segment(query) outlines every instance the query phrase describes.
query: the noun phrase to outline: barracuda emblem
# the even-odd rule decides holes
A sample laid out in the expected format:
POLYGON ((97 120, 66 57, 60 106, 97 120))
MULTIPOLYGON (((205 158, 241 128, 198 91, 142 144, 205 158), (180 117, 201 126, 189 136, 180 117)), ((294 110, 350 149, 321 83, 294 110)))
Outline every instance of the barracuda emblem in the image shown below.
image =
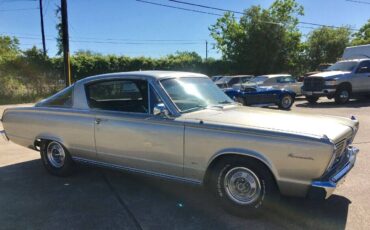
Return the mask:
POLYGON ((313 160, 315 159, 309 156, 302 155, 290 153, 288 156, 288 157, 301 159, 308 160, 313 160))

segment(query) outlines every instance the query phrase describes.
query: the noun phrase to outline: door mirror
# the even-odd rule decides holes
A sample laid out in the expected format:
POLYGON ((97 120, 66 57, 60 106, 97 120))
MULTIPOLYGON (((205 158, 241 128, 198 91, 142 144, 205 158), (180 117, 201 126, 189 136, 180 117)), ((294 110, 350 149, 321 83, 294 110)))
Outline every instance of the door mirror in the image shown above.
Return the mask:
POLYGON ((158 103, 160 104, 156 104, 153 109, 153 114, 156 116, 162 116, 167 117, 169 116, 169 112, 165 105, 162 103, 158 103))
POLYGON ((362 66, 364 67, 360 67, 357 72, 358 73, 370 73, 370 68, 366 67, 368 66, 362 66))

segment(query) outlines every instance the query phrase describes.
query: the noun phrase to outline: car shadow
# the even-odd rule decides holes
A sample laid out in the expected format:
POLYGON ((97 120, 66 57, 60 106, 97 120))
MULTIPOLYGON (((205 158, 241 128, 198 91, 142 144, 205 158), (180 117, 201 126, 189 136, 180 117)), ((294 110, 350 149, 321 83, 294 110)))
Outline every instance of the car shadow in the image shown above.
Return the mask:
MULTIPOLYGON (((320 99, 317 103, 313 104, 308 103, 307 101, 302 103, 296 103, 295 106, 297 107, 316 108, 353 108, 370 107, 370 99, 368 98, 362 98, 358 99, 352 99, 348 102, 346 104, 340 105, 337 104, 333 101, 335 100, 327 101, 320 101, 320 99)), ((299 100, 302 101, 306 101, 304 100, 299 100)))
POLYGON ((350 202, 347 198, 335 195, 323 202, 316 202, 295 198, 282 198, 275 209, 263 212, 257 217, 243 218, 227 213, 220 207, 220 203, 205 189, 199 186, 192 185, 146 176, 80 165, 72 176, 65 178, 51 176, 43 169, 40 160, 35 160, 16 164, 0 167, 0 221, 3 228, 83 228, 98 229, 102 228, 149 229, 243 229, 248 228, 255 229, 345 229, 350 202))

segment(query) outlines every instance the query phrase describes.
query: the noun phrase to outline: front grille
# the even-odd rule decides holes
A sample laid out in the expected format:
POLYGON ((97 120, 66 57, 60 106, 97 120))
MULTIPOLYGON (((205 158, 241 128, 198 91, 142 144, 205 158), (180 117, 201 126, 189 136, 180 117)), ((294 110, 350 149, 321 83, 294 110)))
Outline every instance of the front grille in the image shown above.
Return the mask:
POLYGON ((306 77, 304 80, 304 82, 303 87, 304 91, 322 91, 324 86, 324 78, 318 77, 306 77))
POLYGON ((337 165, 341 160, 344 152, 347 146, 347 139, 342 139, 342 140, 338 142, 335 144, 335 148, 336 148, 334 153, 335 155, 335 159, 330 168, 331 169, 336 167, 337 165))

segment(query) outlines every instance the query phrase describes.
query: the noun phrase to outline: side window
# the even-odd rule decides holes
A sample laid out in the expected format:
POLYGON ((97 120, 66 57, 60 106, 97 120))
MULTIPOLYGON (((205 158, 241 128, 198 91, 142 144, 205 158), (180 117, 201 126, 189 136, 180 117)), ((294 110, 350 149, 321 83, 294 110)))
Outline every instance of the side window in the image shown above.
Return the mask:
POLYGON ((244 83, 249 82, 247 81, 251 78, 247 77, 243 77, 242 79, 241 77, 241 82, 244 83))
POLYGON ((286 76, 282 77, 278 77, 277 80, 278 83, 286 84, 287 83, 294 83, 295 81, 293 77, 289 76, 286 76))
POLYGON ((230 86, 236 84, 238 84, 240 80, 240 78, 238 77, 234 78, 232 78, 229 82, 229 84, 230 86))
POLYGON ((91 84, 86 86, 86 90, 87 98, 90 108, 105 110, 116 111, 128 112, 143 113, 148 113, 148 86, 147 81, 141 80, 113 80, 111 81, 103 81, 91 84))
POLYGON ((357 71, 361 71, 361 73, 370 73, 370 61, 363 61, 359 66, 357 71), (364 67, 368 69, 367 70, 365 69, 364 68, 364 67))
POLYGON ((56 107, 67 108, 71 108, 73 104, 73 93, 74 85, 73 85, 66 88, 54 95, 49 98, 45 99, 45 100, 40 102, 37 106, 48 107, 56 107))
POLYGON ((271 85, 271 84, 275 84, 276 82, 276 78, 268 78, 270 79, 266 79, 264 82, 264 84, 271 85))

